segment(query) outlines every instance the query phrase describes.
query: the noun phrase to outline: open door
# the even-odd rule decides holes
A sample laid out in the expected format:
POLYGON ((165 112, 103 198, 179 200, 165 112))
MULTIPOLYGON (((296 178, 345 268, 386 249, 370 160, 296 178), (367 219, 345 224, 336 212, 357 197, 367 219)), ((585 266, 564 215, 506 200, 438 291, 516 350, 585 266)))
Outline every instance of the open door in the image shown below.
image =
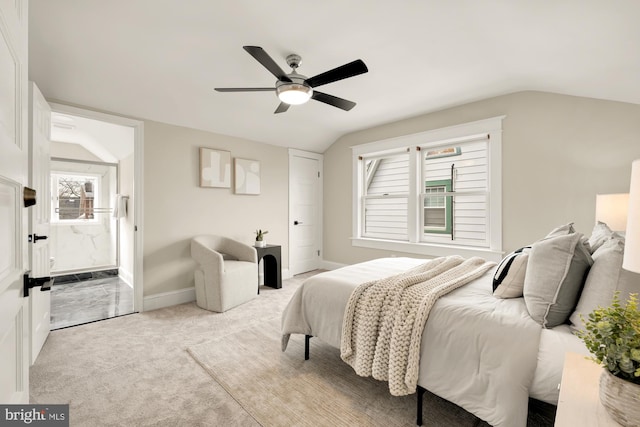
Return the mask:
POLYGON ((23 296, 23 275, 25 271, 27 237, 26 210, 23 203, 23 190, 27 183, 27 166, 28 150, 26 109, 28 101, 27 78, 27 29, 28 21, 26 1, 0 1, 0 279, 0 401, 4 404, 26 404, 29 400, 28 304, 23 296))
POLYGON ((29 186, 36 190, 37 203, 29 208, 29 245, 30 275, 31 284, 35 286, 29 290, 30 322, 31 339, 30 344, 30 364, 34 363, 50 331, 50 319, 51 301, 49 289, 52 283, 50 276, 49 243, 51 212, 50 159, 50 131, 51 109, 35 83, 29 82, 29 126, 30 130, 29 145, 29 186))

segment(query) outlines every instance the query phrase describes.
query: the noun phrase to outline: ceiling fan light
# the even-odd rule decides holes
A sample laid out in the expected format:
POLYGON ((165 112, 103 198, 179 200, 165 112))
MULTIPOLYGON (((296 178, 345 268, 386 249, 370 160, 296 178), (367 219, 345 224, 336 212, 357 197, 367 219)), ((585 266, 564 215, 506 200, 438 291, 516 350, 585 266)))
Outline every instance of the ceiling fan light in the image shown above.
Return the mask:
POLYGON ((313 89, 310 87, 303 84, 293 83, 284 83, 286 84, 279 85, 276 89, 277 95, 280 100, 285 103, 292 105, 298 105, 306 103, 311 97, 313 93, 313 89))

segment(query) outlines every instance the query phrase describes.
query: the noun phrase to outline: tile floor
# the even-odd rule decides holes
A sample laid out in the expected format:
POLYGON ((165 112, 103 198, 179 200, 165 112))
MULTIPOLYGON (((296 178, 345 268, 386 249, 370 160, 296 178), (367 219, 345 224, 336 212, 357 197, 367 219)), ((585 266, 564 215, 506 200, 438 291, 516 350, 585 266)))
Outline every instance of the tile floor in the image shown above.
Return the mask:
POLYGON ((116 276, 105 275, 94 279, 95 275, 88 279, 83 275, 73 278, 65 275, 65 281, 60 283, 54 282, 51 293, 51 330, 58 329, 133 313, 133 289, 127 284, 116 276))

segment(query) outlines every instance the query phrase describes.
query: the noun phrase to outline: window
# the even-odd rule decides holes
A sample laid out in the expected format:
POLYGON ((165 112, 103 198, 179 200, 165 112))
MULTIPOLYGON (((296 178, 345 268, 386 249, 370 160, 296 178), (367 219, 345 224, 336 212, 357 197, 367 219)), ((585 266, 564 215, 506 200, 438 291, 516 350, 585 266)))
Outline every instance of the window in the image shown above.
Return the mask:
POLYGON ((408 240, 407 208, 408 204, 409 182, 408 164, 409 157, 406 153, 376 157, 368 157, 364 162, 364 186, 362 199, 364 216, 363 222, 364 226, 363 231, 363 236, 395 240, 408 240))
POLYGON ((100 180, 98 175, 81 175, 57 173, 51 173, 52 189, 52 203, 53 221, 63 222, 68 221, 88 221, 95 220, 94 203, 98 197, 100 180))
POLYGON ((438 180, 434 181, 425 181, 423 221, 424 226, 423 233, 428 234, 452 234, 452 196, 446 196, 443 194, 451 192, 451 180, 438 180))
POLYGON ((437 256, 450 254, 477 255, 496 260, 501 258, 501 117, 466 124, 354 147, 354 198, 353 245, 437 256))

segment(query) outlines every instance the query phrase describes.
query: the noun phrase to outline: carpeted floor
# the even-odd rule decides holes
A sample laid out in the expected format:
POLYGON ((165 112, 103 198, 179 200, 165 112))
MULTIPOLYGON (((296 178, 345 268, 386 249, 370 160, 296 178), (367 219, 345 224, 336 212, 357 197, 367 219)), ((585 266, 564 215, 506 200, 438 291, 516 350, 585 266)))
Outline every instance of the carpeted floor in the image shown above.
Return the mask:
MULTIPOLYGON (((303 362, 302 337, 292 341, 286 353, 280 353, 278 328, 280 315, 295 290, 308 275, 301 275, 283 282, 283 289, 262 288, 258 298, 222 314, 201 310, 193 303, 108 320, 52 332, 31 371, 30 379, 31 403, 42 404, 70 403, 70 425, 75 426, 270 426, 296 424, 295 404, 278 403, 277 399, 288 399, 286 393, 278 397, 276 384, 291 385, 285 381, 296 375, 286 375, 283 363, 291 363, 303 369, 307 378, 315 378, 297 392, 305 402, 308 391, 328 384, 332 387, 322 392, 335 395, 355 387, 357 405, 343 399, 314 407, 321 416, 324 407, 329 414, 326 422, 336 426, 336 420, 351 420, 368 425, 392 425, 380 418, 391 416, 396 425, 415 425, 415 396, 399 399, 384 395, 385 383, 360 378, 337 363, 326 363, 333 358, 339 358, 338 351, 312 339, 312 363, 303 362), (264 376, 248 392, 246 372, 255 373, 256 366, 263 368, 264 376), (281 375, 271 385, 268 376, 270 367, 281 375), (346 405, 352 405, 354 414, 335 414, 346 405), (322 385, 319 379, 334 374, 333 379, 322 385)), ((482 426, 486 425, 453 404, 428 394, 424 406, 426 426, 482 426)), ((554 420, 534 409, 529 416, 529 426, 551 426, 554 420)))

